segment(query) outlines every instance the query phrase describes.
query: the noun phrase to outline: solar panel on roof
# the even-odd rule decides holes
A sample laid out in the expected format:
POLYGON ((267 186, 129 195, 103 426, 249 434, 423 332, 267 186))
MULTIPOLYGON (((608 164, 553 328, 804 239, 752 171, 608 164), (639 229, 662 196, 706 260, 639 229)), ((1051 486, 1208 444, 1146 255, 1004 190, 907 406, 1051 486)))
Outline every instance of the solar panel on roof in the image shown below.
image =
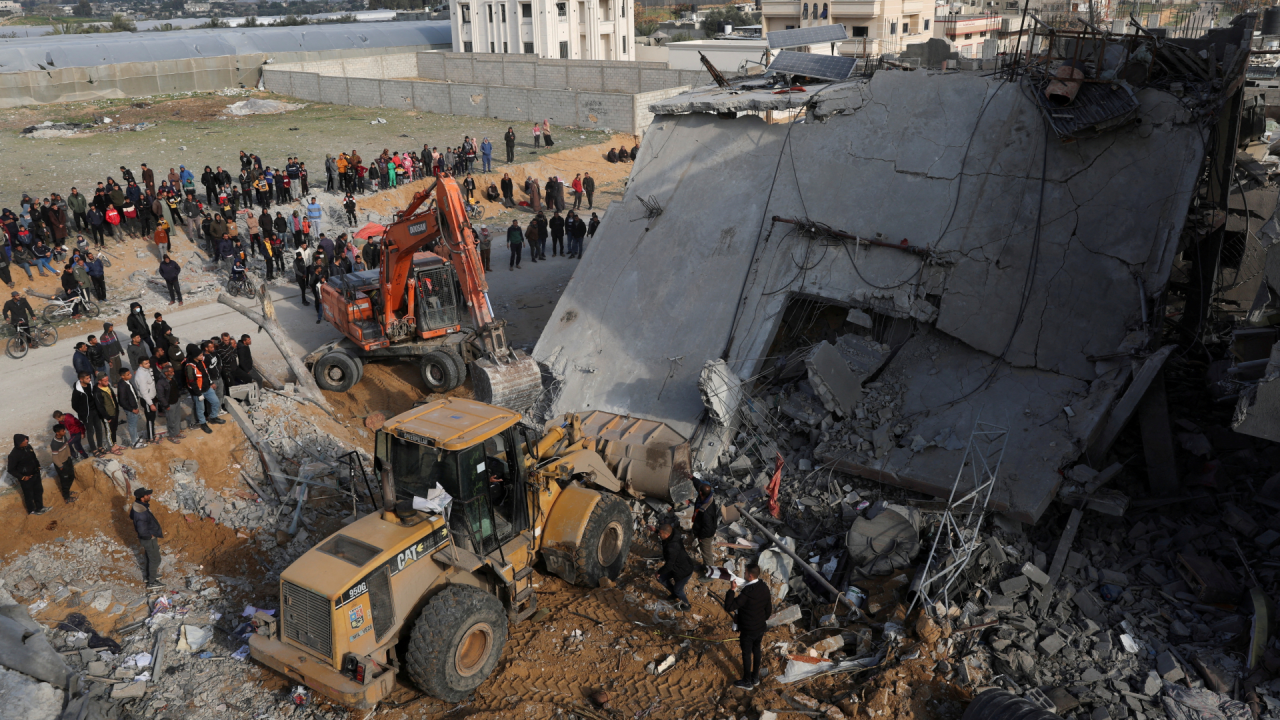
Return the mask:
POLYGON ((844 24, 830 24, 796 29, 772 31, 767 34, 768 45, 770 49, 775 49, 842 41, 848 39, 844 24))
POLYGON ((778 52, 773 62, 769 65, 768 70, 790 74, 840 81, 848 79, 853 73, 857 59, 848 57, 813 54, 783 50, 778 52))

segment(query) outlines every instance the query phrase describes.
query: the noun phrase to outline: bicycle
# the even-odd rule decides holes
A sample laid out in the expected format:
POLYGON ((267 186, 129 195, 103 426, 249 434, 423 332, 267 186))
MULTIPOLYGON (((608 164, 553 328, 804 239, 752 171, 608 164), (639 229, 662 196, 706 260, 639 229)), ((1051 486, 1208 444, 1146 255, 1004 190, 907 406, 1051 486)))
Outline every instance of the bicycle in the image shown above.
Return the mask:
POLYGON ((91 318, 99 317, 100 311, 99 306, 88 298, 84 291, 80 290, 77 296, 67 299, 56 296, 50 298, 42 311, 42 317, 46 323, 52 323, 63 318, 72 318, 79 313, 91 318), (80 306, 80 312, 75 309, 80 306))
POLYGON ((227 289, 229 294, 233 296, 237 295, 247 298, 255 298, 255 291, 247 276, 239 278, 232 278, 228 280, 227 289))
POLYGON ((32 327, 24 322, 18 325, 10 325, 11 335, 6 345, 6 355, 14 359, 20 359, 26 356, 31 346, 36 345, 47 347, 54 345, 58 339, 57 329, 48 324, 32 327))
POLYGON ((484 218, 485 212, 485 208, 483 204, 479 203, 472 203, 466 200, 466 211, 469 218, 473 221, 478 221, 484 218))

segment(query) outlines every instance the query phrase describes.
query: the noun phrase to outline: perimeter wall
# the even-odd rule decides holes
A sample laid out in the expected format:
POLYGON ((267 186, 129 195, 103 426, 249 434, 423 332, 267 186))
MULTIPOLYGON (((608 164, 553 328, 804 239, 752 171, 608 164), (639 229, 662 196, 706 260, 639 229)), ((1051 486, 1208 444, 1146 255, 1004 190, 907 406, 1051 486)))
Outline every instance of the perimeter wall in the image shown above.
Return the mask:
POLYGON ((555 124, 641 134, 652 120, 649 105, 711 81, 707 72, 670 70, 664 63, 547 59, 521 56, 438 52, 388 54, 377 58, 311 60, 289 64, 271 64, 262 71, 267 90, 311 101, 367 107, 383 107, 527 122, 549 119, 555 124))

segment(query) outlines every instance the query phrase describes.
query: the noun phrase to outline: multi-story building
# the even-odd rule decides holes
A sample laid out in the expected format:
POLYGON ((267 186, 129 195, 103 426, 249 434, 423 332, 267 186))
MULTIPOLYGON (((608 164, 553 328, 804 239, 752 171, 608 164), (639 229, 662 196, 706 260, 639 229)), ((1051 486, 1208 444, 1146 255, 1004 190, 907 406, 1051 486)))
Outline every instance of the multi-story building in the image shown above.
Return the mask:
MULTIPOLYGON (((931 24, 935 8, 933 0, 829 0, 816 2, 787 0, 762 0, 762 34, 766 36, 771 31, 831 24, 843 24, 851 40, 836 46, 835 53, 843 55, 868 56, 899 52, 909 43, 925 42, 932 34, 931 24)), ((808 50, 815 53, 832 54, 830 46, 812 46, 808 50)))
POLYGON ((984 45, 995 48, 995 44, 988 44, 988 40, 999 42, 1001 32, 1006 21, 1001 15, 996 13, 982 14, 959 14, 949 13, 945 15, 939 15, 935 20, 939 30, 939 35, 950 42, 953 50, 965 58, 982 58, 984 45))
POLYGON ((0 13, 7 13, 15 15, 23 15, 23 10, 21 4, 12 0, 0 0, 0 13))
POLYGON ((531 54, 546 58, 606 60, 635 60, 633 19, 629 0, 450 0, 450 19, 452 24, 454 52, 531 54))

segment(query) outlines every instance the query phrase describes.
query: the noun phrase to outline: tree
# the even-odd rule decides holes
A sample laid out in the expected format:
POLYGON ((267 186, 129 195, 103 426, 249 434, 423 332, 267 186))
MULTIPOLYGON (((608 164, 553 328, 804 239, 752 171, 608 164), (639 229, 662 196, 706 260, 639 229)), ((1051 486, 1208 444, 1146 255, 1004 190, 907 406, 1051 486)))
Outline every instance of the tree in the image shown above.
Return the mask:
POLYGON ((78 17, 92 17, 93 13, 92 7, 88 0, 80 0, 73 10, 73 14, 78 17))
POLYGON ((735 27, 758 24, 760 15, 742 12, 733 6, 708 8, 703 24, 703 29, 709 36, 724 32, 725 25, 731 25, 735 27))
POLYGON ((249 15, 245 17, 241 27, 260 27, 261 25, 256 16, 252 15, 249 15))
POLYGON ((298 26, 310 24, 309 18, 296 16, 292 14, 289 14, 282 19, 276 22, 275 25, 280 26, 298 26))
POLYGON ((211 17, 206 21, 196 26, 199 28, 223 28, 228 27, 228 23, 220 18, 216 17, 211 17))
POLYGON ((112 32, 137 32, 137 27, 135 21, 127 16, 122 14, 115 14, 112 16, 110 30, 112 32))
POLYGON ((46 3, 35 6, 32 11, 33 15, 53 18, 62 15, 61 8, 55 5, 46 3))
POLYGON ((649 36, 659 28, 659 22, 652 20, 637 20, 635 23, 635 34, 639 37, 649 36))

